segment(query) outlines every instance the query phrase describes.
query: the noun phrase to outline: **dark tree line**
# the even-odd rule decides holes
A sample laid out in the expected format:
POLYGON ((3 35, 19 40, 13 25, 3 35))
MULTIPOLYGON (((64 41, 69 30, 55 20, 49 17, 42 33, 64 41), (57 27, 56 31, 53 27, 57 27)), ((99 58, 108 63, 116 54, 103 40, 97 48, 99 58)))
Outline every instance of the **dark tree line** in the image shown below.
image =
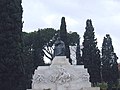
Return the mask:
POLYGON ((57 30, 55 30, 51 28, 47 28, 45 29, 40 29, 37 31, 36 31, 29 33, 24 32, 22 33, 23 39, 23 47, 24 45, 23 50, 23 54, 25 67, 26 73, 27 83, 26 87, 29 88, 31 88, 31 83, 32 75, 34 72, 34 71, 37 67, 42 65, 43 66, 45 65, 44 58, 44 54, 43 50, 44 46, 48 41, 49 43, 50 38, 52 38, 52 37, 56 31, 57 30))
POLYGON ((86 30, 84 34, 83 48, 82 51, 82 61, 85 67, 88 68, 88 71, 90 75, 90 81, 92 82, 93 86, 96 86, 98 82, 106 82, 108 85, 108 90, 111 90, 112 87, 115 83, 117 86, 118 77, 119 79, 118 70, 118 65, 117 60, 118 58, 115 52, 114 51, 113 45, 112 44, 112 40, 109 34, 106 34, 106 38, 105 36, 103 42, 102 46, 102 50, 101 51, 102 55, 100 55, 100 51, 97 46, 97 39, 95 38, 95 34, 94 29, 92 23, 92 21, 88 19, 86 22, 86 28, 85 28, 86 30))

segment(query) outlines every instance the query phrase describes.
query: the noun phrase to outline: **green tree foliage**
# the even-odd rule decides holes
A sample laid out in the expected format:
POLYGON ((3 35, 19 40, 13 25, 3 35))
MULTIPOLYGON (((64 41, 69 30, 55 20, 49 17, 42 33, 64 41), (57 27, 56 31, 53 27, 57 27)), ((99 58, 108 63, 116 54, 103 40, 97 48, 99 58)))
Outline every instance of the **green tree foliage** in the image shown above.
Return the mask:
POLYGON ((77 45, 79 36, 77 32, 71 32, 67 33, 67 35, 68 38, 67 39, 69 46, 76 46, 77 45))
MULTIPOLYGON (((43 48, 44 43, 42 42, 44 42, 41 36, 41 31, 39 30, 34 32, 28 33, 23 32, 23 39, 24 45, 23 49, 24 53, 25 67, 27 73, 27 77, 30 79, 31 79, 31 77, 34 71, 37 67, 42 65, 43 66, 44 65, 43 54, 42 48, 43 48)), ((29 85, 31 85, 31 81, 30 80, 28 86, 29 85)))
POLYGON ((22 41, 21 37, 22 33, 22 12, 21 0, 1 0, 0 3, 0 90, 25 90, 25 76, 24 78, 25 72, 23 63, 22 54, 22 41))
POLYGON ((102 47, 102 76, 104 77, 102 77, 104 81, 108 83, 108 86, 109 90, 111 89, 113 83, 116 83, 119 75, 118 74, 118 65, 117 61, 118 57, 117 56, 115 52, 114 54, 114 49, 112 44, 112 40, 109 34, 106 34, 106 37, 104 37, 102 47))
POLYGON ((94 31, 94 29, 92 25, 92 21, 88 19, 86 22, 86 30, 84 34, 84 39, 83 43, 82 56, 83 62, 86 68, 88 68, 88 71, 90 75, 90 80, 93 84, 94 85, 98 82, 100 81, 100 64, 101 66, 100 57, 100 52, 97 46, 97 42, 95 38, 94 31))
POLYGON ((52 47, 56 38, 56 35, 57 31, 56 30, 51 28, 46 28, 48 29, 41 29, 41 35, 43 39, 44 43, 42 44, 44 44, 43 47, 43 52, 46 57, 51 60, 53 60, 53 47, 52 47))
POLYGON ((61 40, 65 43, 66 54, 65 52, 67 58, 69 58, 69 61, 72 65, 72 61, 70 57, 70 51, 68 42, 67 31, 66 26, 65 17, 62 17, 61 21, 60 32, 60 36, 61 40))
POLYGON ((44 65, 43 55, 44 57, 43 53, 43 49, 42 51, 44 43, 41 33, 41 31, 39 30, 36 32, 34 32, 35 36, 34 34, 33 41, 33 45, 32 49, 33 51, 33 55, 34 67, 37 68, 39 66, 44 65))
POLYGON ((55 33, 57 31, 51 28, 46 28, 44 29, 40 29, 37 31, 36 31, 29 33, 24 32, 22 33, 23 37, 23 44, 24 48, 23 46, 24 60, 24 64, 26 72, 26 80, 27 78, 26 82, 27 84, 26 88, 31 88, 31 84, 32 74, 33 74, 35 69, 39 66, 43 66, 45 65, 43 55, 44 57, 43 49, 47 42, 49 42, 50 38, 52 38, 52 37, 55 33))
POLYGON ((43 58, 44 53, 43 50, 45 46, 46 48, 48 43, 52 37, 56 32, 57 31, 51 28, 46 28, 44 29, 39 29, 39 30, 34 32, 28 33, 24 34, 26 33, 23 33, 23 37, 24 45, 26 49, 23 49, 28 53, 30 53, 27 55, 32 55, 34 61, 34 66, 36 66, 36 69, 38 65, 37 64, 42 65, 44 65, 43 62, 44 61, 43 58), (39 60, 41 62, 38 63, 39 60), (35 61, 36 59, 37 61, 37 62, 35 61), (36 62, 36 65, 35 63, 36 62))
MULTIPOLYGON (((32 59, 34 55, 33 54, 34 51, 33 48, 39 46, 37 47, 41 47, 41 49, 45 52, 43 52, 46 57, 51 60, 53 59, 53 47, 52 47, 56 39, 57 39, 59 30, 57 31, 54 29, 50 28, 46 28, 44 29, 40 29, 37 31, 29 33, 23 32, 24 49, 24 53, 25 57, 29 59, 29 61, 31 57, 32 59), (38 45, 35 43, 39 42, 38 45)), ((69 45, 70 45, 72 46, 77 44, 77 38, 79 38, 79 35, 75 32, 70 32, 72 33, 67 33, 68 37, 68 41, 69 45)))
POLYGON ((55 29, 51 28, 46 28, 44 29, 40 29, 42 38, 43 38, 44 44, 48 43, 53 36, 54 36, 57 31, 55 29))
POLYGON ((81 56, 80 50, 81 52, 80 47, 80 38, 78 38, 77 42, 76 51, 76 55, 77 65, 82 65, 83 63, 81 56))
POLYGON ((31 33, 28 33, 24 32, 22 33, 23 41, 23 56, 24 64, 25 72, 26 76, 25 74, 26 78, 26 89, 31 88, 31 86, 32 80, 31 82, 33 71, 34 73, 34 65, 33 61, 34 63, 33 58, 32 46, 33 44, 32 45, 33 39, 33 35, 35 34, 31 33))

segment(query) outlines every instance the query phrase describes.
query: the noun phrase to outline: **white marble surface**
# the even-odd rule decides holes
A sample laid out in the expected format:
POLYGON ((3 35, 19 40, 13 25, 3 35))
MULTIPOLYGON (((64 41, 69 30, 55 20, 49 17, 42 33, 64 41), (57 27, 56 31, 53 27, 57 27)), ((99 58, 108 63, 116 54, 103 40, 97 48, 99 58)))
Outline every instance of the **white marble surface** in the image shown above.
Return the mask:
POLYGON ((100 89, 90 89, 91 87, 91 83, 89 81, 89 75, 87 71, 87 69, 85 69, 83 65, 76 66, 74 65, 70 65, 70 63, 69 63, 67 58, 64 56, 56 56, 53 60, 51 65, 49 66, 39 66, 35 71, 33 76, 32 85, 32 89, 28 89, 31 90, 42 90, 51 88, 49 89, 54 90, 88 90, 87 88, 89 88, 89 90, 98 90, 100 89), (85 86, 86 88, 84 88, 85 86))
POLYGON ((100 90, 100 88, 98 87, 85 87, 83 88, 79 89, 81 90, 100 90))

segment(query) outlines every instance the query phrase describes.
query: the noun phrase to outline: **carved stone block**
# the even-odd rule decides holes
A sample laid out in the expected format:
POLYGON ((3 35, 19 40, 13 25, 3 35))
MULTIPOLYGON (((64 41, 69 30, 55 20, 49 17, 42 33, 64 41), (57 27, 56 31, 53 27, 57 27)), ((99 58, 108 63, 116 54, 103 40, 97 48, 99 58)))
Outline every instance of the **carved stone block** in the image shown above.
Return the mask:
MULTIPOLYGON (((91 88, 91 83, 89 81, 89 75, 87 71, 87 69, 85 69, 83 65, 70 65, 70 63, 69 63, 67 58, 64 56, 56 56, 53 60, 51 65, 49 66, 40 66, 35 70, 32 81, 32 89, 29 90, 89 90, 87 89, 85 89, 87 88, 91 88), (87 87, 85 88, 84 87, 85 87, 87 87)), ((96 89, 89 89, 91 90, 99 90, 98 88, 96 89)))

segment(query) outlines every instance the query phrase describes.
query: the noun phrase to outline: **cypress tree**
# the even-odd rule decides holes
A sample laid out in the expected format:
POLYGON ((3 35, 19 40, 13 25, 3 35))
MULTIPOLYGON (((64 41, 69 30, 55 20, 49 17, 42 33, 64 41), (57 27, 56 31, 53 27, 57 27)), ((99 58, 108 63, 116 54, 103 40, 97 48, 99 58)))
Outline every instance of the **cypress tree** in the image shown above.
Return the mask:
POLYGON ((83 43, 82 56, 83 62, 85 67, 88 68, 88 71, 90 75, 90 80, 92 84, 93 82, 93 86, 98 82, 100 82, 100 64, 101 66, 100 59, 100 52, 97 46, 97 42, 95 38, 94 31, 94 29, 92 25, 92 21, 88 19, 86 22, 86 30, 84 34, 84 39, 83 43))
POLYGON ((103 81, 107 82, 108 84, 108 89, 111 90, 113 84, 116 83, 119 75, 118 74, 118 66, 117 68, 118 64, 117 61, 118 57, 117 56, 115 52, 114 54, 114 49, 112 44, 112 40, 109 34, 106 34, 106 37, 104 37, 102 47, 102 75, 103 81))
POLYGON ((77 65, 82 65, 83 63, 81 56, 80 49, 80 38, 78 38, 76 49, 76 55, 77 65))
POLYGON ((65 52, 67 58, 69 58, 69 61, 72 65, 72 61, 70 57, 70 51, 68 42, 67 37, 67 31, 66 26, 65 17, 62 17, 61 21, 60 32, 60 36, 61 40, 65 43, 66 54, 65 52))
POLYGON ((24 79, 25 80, 24 76, 25 72, 24 71, 24 67, 22 59, 22 41, 21 37, 22 31, 22 12, 21 0, 1 0, 0 3, 0 90, 25 90, 24 86, 22 85, 25 85, 24 79))

